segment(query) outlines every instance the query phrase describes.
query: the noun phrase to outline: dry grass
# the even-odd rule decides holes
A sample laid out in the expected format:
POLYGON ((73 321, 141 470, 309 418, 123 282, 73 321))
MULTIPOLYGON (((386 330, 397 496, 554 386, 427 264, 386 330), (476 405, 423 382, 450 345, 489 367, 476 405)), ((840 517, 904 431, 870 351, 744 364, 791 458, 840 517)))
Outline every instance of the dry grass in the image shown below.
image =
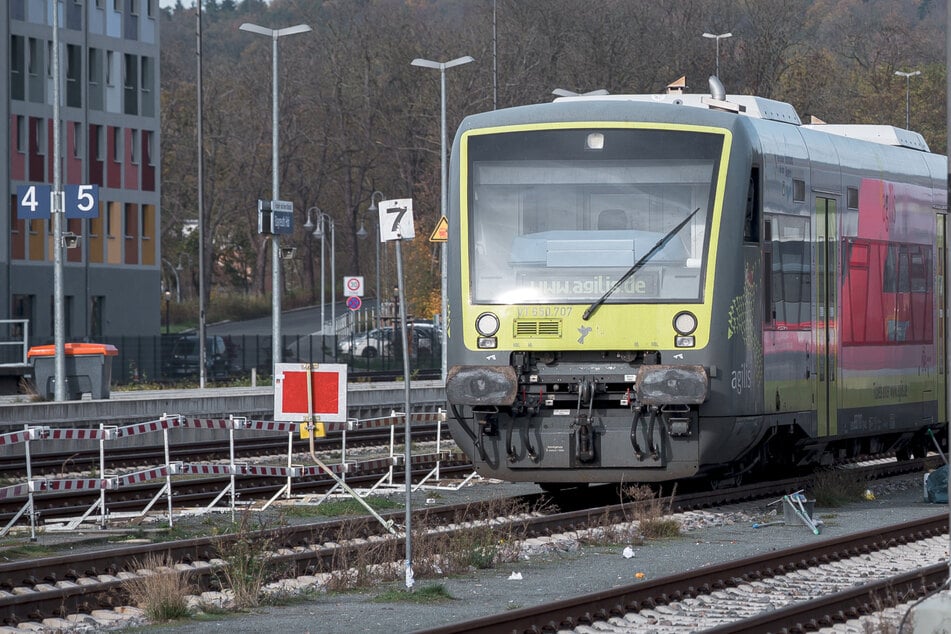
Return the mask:
MULTIPOLYGON (((494 567, 500 563, 514 560, 518 553, 517 543, 524 535, 524 523, 467 521, 468 511, 462 511, 453 521, 461 530, 447 531, 445 526, 421 518, 413 524, 413 574, 417 579, 434 578, 494 567)), ((333 591, 343 591, 403 579, 405 574, 405 544, 392 539, 363 541, 356 549, 340 550, 332 564, 327 589, 333 591)), ((489 517, 509 517, 525 512, 505 500, 490 504, 489 517)), ((344 544, 351 543, 365 533, 365 526, 358 526, 339 536, 334 541, 344 544)))
POLYGON ((143 610, 151 621, 162 622, 185 618, 189 616, 186 598, 195 591, 191 572, 174 570, 164 559, 156 555, 150 555, 144 562, 135 564, 140 576, 125 581, 123 585, 135 605, 143 610))
POLYGON ((281 526, 275 527, 262 523, 252 510, 245 510, 234 532, 237 536, 236 540, 227 542, 219 552, 219 557, 227 564, 219 573, 220 585, 231 589, 236 609, 246 609, 259 606, 262 602, 264 585, 273 578, 281 575, 274 562, 273 553, 279 540, 281 526))

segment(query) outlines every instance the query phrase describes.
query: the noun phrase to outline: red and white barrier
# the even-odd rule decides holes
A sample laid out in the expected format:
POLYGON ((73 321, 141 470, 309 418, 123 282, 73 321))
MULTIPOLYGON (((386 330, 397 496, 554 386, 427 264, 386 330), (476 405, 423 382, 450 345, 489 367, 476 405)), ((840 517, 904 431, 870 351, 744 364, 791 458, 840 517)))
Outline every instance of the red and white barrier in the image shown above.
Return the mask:
MULTIPOLYGON (((27 427, 20 431, 0 435, 0 445, 26 444, 27 482, 0 488, 0 501, 28 497, 25 504, 7 526, 0 531, 3 537, 24 513, 30 514, 31 536, 35 540, 35 521, 34 495, 70 491, 83 492, 100 491, 100 498, 80 518, 69 521, 65 528, 73 530, 98 509, 101 527, 105 528, 107 519, 105 493, 165 478, 166 483, 138 516, 145 515, 160 498, 167 497, 169 526, 173 522, 171 485, 173 476, 230 477, 230 483, 205 510, 211 510, 227 492, 231 494, 231 512, 235 512, 236 496, 235 478, 239 476, 287 479, 285 486, 265 504, 264 509, 282 495, 290 499, 293 480, 329 477, 338 482, 320 501, 327 498, 349 474, 386 471, 386 475, 375 485, 359 495, 365 497, 381 486, 402 487, 393 483, 393 467, 402 464, 404 456, 395 453, 395 428, 403 424, 405 416, 394 411, 391 416, 362 420, 323 423, 326 431, 341 433, 342 447, 340 463, 320 466, 292 465, 294 434, 298 432, 300 423, 256 420, 233 416, 226 419, 188 418, 178 415, 164 415, 159 419, 118 427, 55 429, 45 426, 27 427), (31 472, 30 443, 48 441, 91 441, 100 443, 100 478, 34 478, 31 472), (126 474, 107 474, 105 456, 107 442, 136 435, 163 432, 166 464, 126 474), (220 430, 229 432, 230 461, 218 463, 170 462, 168 431, 181 428, 220 430), (236 462, 234 455, 234 434, 243 431, 288 434, 287 466, 254 465, 236 462), (346 453, 346 435, 348 431, 386 427, 391 429, 389 456, 348 463, 346 453)), ((441 424, 437 429, 437 451, 433 454, 412 456, 413 465, 429 464, 434 458, 438 461, 450 459, 450 454, 440 450, 441 424)), ((446 418, 441 410, 435 413, 418 413, 410 416, 412 422, 441 422, 446 418)), ((418 486, 431 476, 432 471, 418 486)))

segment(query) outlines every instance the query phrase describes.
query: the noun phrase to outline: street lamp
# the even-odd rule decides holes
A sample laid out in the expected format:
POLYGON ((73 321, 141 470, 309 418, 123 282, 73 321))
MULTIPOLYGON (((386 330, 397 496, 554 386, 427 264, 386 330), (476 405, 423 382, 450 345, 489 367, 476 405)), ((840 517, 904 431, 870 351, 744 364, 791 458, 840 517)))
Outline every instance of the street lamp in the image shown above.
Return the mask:
POLYGON ((311 220, 310 211, 316 211, 317 222, 312 234, 314 238, 319 238, 321 242, 320 256, 321 260, 321 283, 320 288, 321 310, 321 327, 320 332, 323 336, 326 323, 325 318, 325 254, 324 250, 325 236, 324 224, 328 222, 331 240, 331 304, 332 334, 336 336, 335 297, 335 227, 333 218, 328 214, 317 207, 310 207, 308 211, 308 217, 304 227, 307 231, 315 226, 311 220))
MULTIPOLYGON (((281 29, 271 29, 250 23, 243 23, 238 29, 267 36, 272 38, 272 200, 279 200, 279 166, 278 76, 278 39, 284 36, 311 31, 311 27, 305 24, 301 24, 281 29)), ((280 247, 278 234, 272 234, 271 238, 272 244, 272 360, 275 365, 282 362, 281 325, 281 284, 280 247)))
MULTIPOLYGON (((475 61, 471 56, 465 56, 445 62, 439 62, 418 58, 412 60, 411 65, 440 70, 441 88, 441 152, 441 217, 447 217, 447 205, 448 191, 446 153, 446 94, 445 71, 449 68, 475 61)), ((445 382, 447 371, 447 356, 446 335, 447 329, 445 321, 447 310, 447 283, 448 277, 447 242, 442 242, 441 247, 441 328, 442 378, 445 382)))
POLYGON ((721 39, 732 37, 732 33, 730 32, 722 34, 714 34, 706 32, 702 34, 704 38, 712 39, 716 39, 716 75, 719 79, 720 73, 720 67, 719 63, 720 59, 719 52, 720 47, 719 43, 721 39))
MULTIPOLYGON (((380 292, 380 255, 381 243, 379 225, 378 207, 377 196, 381 202, 384 198, 384 194, 379 191, 374 191, 371 195, 371 201, 366 212, 376 215, 376 274, 375 278, 376 282, 375 286, 376 292, 377 314, 378 327, 382 325, 382 321, 380 320, 382 307, 380 292)), ((364 226, 363 219, 361 216, 361 225, 356 235, 361 239, 365 239, 368 234, 364 226)))
POLYGON ((182 270, 181 264, 181 260, 179 260, 179 266, 177 267, 173 266, 169 260, 163 257, 162 262, 168 266, 174 276, 175 281, 176 285, 176 302, 181 302, 181 291, 179 271, 182 270))
POLYGON ((903 77, 906 79, 906 129, 910 129, 910 77, 920 75, 921 71, 916 70, 911 72, 895 71, 895 75, 903 77))
POLYGON ((166 335, 170 334, 170 306, 171 292, 167 289, 164 294, 165 302, 165 309, 166 335))

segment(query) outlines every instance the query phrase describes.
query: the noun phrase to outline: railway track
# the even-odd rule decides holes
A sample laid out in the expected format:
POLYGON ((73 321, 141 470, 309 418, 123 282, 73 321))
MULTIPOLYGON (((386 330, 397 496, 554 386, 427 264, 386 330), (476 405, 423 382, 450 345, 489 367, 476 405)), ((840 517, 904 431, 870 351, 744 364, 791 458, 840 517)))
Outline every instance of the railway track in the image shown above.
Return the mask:
MULTIPOLYGON (((194 571, 200 588, 214 587, 221 556, 235 536, 219 536, 156 544, 151 544, 0 564, 0 619, 10 624, 116 607, 126 601, 120 576, 129 574, 151 555, 194 571)), ((627 590, 635 600, 623 595, 597 598, 598 603, 548 606, 549 612, 512 611, 501 617, 509 620, 469 625, 491 631, 519 631, 546 622, 574 628, 602 615, 608 618, 617 612, 617 606, 657 606, 699 594, 699 588, 717 589, 745 583, 755 575, 763 576, 764 570, 787 571, 804 567, 808 562, 841 557, 824 546, 820 554, 814 544, 805 550, 760 562, 745 561, 743 566, 703 571, 706 577, 640 584, 627 590)), ((334 562, 360 559, 356 553, 371 540, 394 539, 399 543, 400 537, 385 537, 383 527, 364 518, 354 518, 284 527, 272 534, 278 564, 295 575, 310 575, 333 568, 334 562), (358 537, 350 544, 339 544, 342 534, 358 537)), ((511 523, 523 538, 550 535, 629 519, 632 509, 631 503, 592 508, 571 508, 570 498, 563 509, 552 512, 519 513, 507 519, 494 518, 493 523, 511 523)), ((671 509, 676 512, 772 497, 807 484, 802 478, 766 484, 676 496, 671 509)), ((467 530, 459 525, 461 519, 487 518, 500 507, 497 501, 420 510, 419 523, 425 526, 446 526, 439 532, 467 530)), ((870 468, 858 477, 886 476, 907 471, 908 465, 893 463, 870 468)), ((539 509, 547 498, 539 494, 511 501, 511 508, 539 509)), ((921 534, 947 531, 946 515, 914 530, 921 534)), ((881 543, 907 539, 898 531, 890 533, 881 543)), ((383 517, 399 523, 402 510, 383 517)), ((852 550, 870 548, 853 541, 852 550)), ((470 631, 468 627, 438 631, 470 631)))
POLYGON ((867 614, 934 591, 948 579, 947 562, 933 563, 937 553, 945 557, 948 526, 946 513, 885 529, 877 529, 745 559, 540 606, 513 611, 427 630, 427 634, 480 633, 606 632, 665 632, 702 631, 715 634, 815 631, 861 614, 867 614))

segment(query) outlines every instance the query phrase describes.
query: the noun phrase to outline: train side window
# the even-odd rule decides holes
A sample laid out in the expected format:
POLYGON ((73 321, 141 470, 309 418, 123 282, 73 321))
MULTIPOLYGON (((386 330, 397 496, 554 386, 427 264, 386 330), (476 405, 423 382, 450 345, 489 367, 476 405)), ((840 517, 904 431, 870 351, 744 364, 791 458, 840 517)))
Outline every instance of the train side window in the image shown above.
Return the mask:
POLYGON ((858 209, 858 202, 859 198, 858 193, 858 189, 854 187, 847 187, 847 209, 858 209))
POLYGON ((744 224, 744 242, 757 242, 759 237, 760 200, 759 191, 759 169, 755 166, 751 172, 750 180, 748 188, 744 224))
POLYGON ((793 178, 793 202, 805 202, 805 184, 804 180, 793 178))

